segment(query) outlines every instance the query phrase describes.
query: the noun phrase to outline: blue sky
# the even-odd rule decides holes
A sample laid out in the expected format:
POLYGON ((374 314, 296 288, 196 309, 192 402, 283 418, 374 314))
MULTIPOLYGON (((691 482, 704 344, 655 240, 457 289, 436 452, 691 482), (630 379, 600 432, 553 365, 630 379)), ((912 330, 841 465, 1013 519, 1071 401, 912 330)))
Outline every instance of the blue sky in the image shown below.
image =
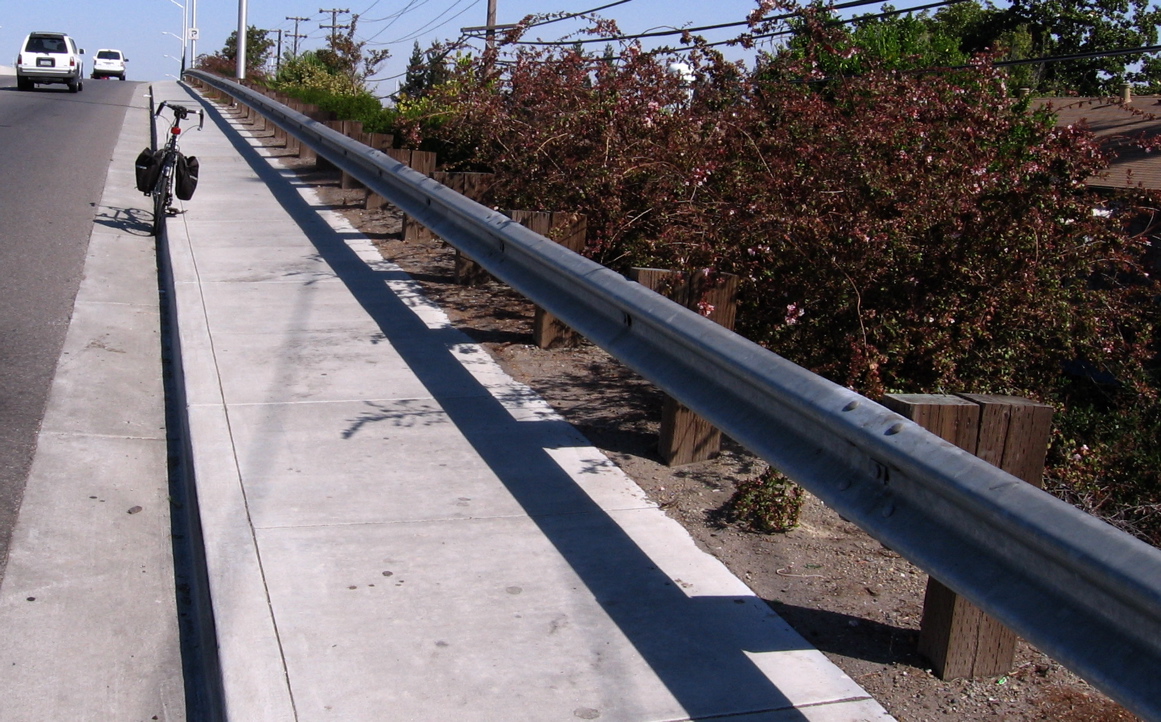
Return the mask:
MULTIPOLYGON (((86 51, 87 68, 97 48, 118 48, 129 58, 128 75, 132 80, 162 80, 179 72, 183 10, 197 9, 198 53, 218 51, 238 24, 238 0, 53 0, 0 0, 0 49, 0 64, 11 65, 25 35, 32 30, 61 30, 74 36, 86 51)), ((330 23, 331 15, 317 12, 320 7, 348 9, 361 15, 357 34, 377 47, 387 47, 393 55, 381 69, 381 93, 394 91, 396 77, 404 72, 416 39, 425 48, 434 40, 458 38, 461 28, 486 24, 487 0, 355 0, 349 4, 320 3, 316 0, 248 0, 248 23, 264 29, 282 29, 285 35, 293 34, 295 25, 287 16, 311 18, 299 24, 299 33, 309 36, 300 41, 300 50, 323 47, 327 31, 318 26, 330 23)), ((616 19, 624 33, 637 33, 660 27, 686 27, 740 21, 756 6, 755 0, 725 0, 678 2, 671 0, 633 0, 600 12, 604 17, 616 19)), ((497 23, 514 23, 527 14, 555 11, 579 12, 605 5, 615 0, 554 0, 553 4, 530 0, 497 0, 497 23)), ((569 31, 570 23, 558 23, 540 28, 540 37, 555 40, 569 31)), ((732 37, 733 29, 704 33, 712 40, 732 37)), ((866 9, 872 13, 878 4, 866 9)))

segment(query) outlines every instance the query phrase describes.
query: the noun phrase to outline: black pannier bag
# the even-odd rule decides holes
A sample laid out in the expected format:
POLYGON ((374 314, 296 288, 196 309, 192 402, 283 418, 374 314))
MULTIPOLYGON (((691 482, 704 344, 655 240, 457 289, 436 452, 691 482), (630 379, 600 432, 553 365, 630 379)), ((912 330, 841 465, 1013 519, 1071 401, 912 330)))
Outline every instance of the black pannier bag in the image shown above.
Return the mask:
POLYGON ((136 186, 139 191, 147 194, 151 192, 156 183, 161 171, 164 158, 164 150, 153 151, 145 147, 138 156, 135 162, 136 186))
POLYGON ((179 154, 177 160, 175 174, 175 195, 181 200, 189 200, 196 190, 199 174, 200 164, 196 156, 186 156, 179 154))

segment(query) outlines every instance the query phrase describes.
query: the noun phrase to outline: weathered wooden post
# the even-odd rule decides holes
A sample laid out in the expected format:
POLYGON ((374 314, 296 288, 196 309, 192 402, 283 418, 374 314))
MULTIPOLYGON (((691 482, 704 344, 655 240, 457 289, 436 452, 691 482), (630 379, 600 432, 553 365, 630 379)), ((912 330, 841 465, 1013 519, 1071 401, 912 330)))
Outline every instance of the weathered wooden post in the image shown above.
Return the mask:
MULTIPOLYGON (((381 149, 386 155, 407 166, 429 175, 434 171, 435 161, 435 153, 416 151, 409 149, 397 149, 388 147, 381 149), (417 169, 416 164, 420 165, 417 169)), ((366 210, 375 210, 383 207, 388 202, 384 198, 368 191, 365 203, 366 210)), ((417 231, 414 227, 423 228, 405 215, 403 221, 404 240, 415 240, 417 231)))
MULTIPOLYGON (((324 157, 320 156, 316 156, 315 163, 315 170, 324 172, 337 170, 337 167, 324 157)), ((323 122, 330 129, 342 133, 345 125, 345 121, 331 119, 323 122)))
MULTIPOLYGON (((334 118, 335 113, 327 113, 330 117, 323 121, 327 127, 340 133, 348 137, 354 137, 356 134, 361 135, 362 131, 362 123, 358 121, 348 120, 338 120, 334 118)), ((322 171, 333 171, 338 170, 336 166, 328 160, 320 156, 316 158, 316 169, 322 171)))
MULTIPOLYGON (((931 432, 1026 482, 1040 488, 1054 409, 1049 406, 1010 396, 963 394, 957 396, 894 394, 884 397, 883 405, 911 419, 931 432)), ((1015 634, 934 578, 929 578, 919 640, 919 651, 933 663, 934 671, 942 679, 996 676, 1011 672, 1017 638, 1015 634)))
MULTIPOLYGON (((270 126, 273 132, 273 139, 276 143, 280 143, 289 150, 289 143, 288 136, 285 130, 272 122, 270 126)), ((277 102, 281 103, 290 107, 290 97, 283 94, 277 93, 272 93, 270 97, 277 102)))
MULTIPOLYGON (((300 140, 291 133, 284 131, 283 135, 286 145, 287 151, 297 157, 300 157, 302 144, 300 140)), ((288 107, 297 112, 302 113, 306 113, 306 104, 294 98, 288 97, 287 102, 288 107)))
MULTIPOLYGON (((482 201, 494 178, 494 174, 479 172, 453 172, 437 171, 431 174, 434 180, 465 197, 478 202, 482 201)), ((462 285, 473 285, 486 279, 487 275, 482 268, 467 256, 456 249, 454 259, 454 275, 456 283, 462 285)))
MULTIPOLYGON (((506 213, 515 221, 535 232, 550 239, 576 253, 583 253, 587 236, 587 217, 579 213, 512 210, 506 213)), ((574 344, 577 340, 575 332, 554 316, 539 306, 534 305, 533 342, 538 348, 547 349, 554 346, 574 344)))
POLYGON ((393 134, 387 134, 374 132, 369 134, 369 139, 367 143, 370 147, 384 152, 389 149, 393 148, 394 144, 394 138, 393 134))
MULTIPOLYGON (((436 171, 437 159, 435 152, 403 149, 391 149, 384 152, 393 158, 424 175, 430 176, 436 171)), ((435 236, 431 231, 417 222, 405 213, 402 220, 403 241, 433 240, 435 236)))
MULTIPOLYGON (((362 122, 356 121, 348 121, 343 132, 351 139, 363 145, 370 147, 370 141, 371 133, 364 132, 362 122)), ((344 190, 354 190, 364 188, 363 184, 358 181, 351 175, 344 170, 341 175, 340 184, 340 188, 344 190)))
MULTIPOLYGON (((334 120, 335 114, 330 111, 326 111, 313 104, 298 104, 301 106, 297 110, 312 120, 324 123, 334 120)), ((302 160, 317 164, 320 160, 316 152, 308 146, 300 142, 296 142, 298 157, 302 160)))
MULTIPOLYGON (((371 133, 368 143, 370 147, 388 154, 393 147, 394 143, 394 136, 391 134, 371 133)), ((366 210, 375 210, 380 209, 387 203, 383 197, 368 191, 365 197, 364 206, 366 210)))
MULTIPOLYGON (((270 127, 266 116, 256 110, 253 110, 251 125, 251 133, 265 132, 270 127)), ((271 92, 265 88, 255 87, 254 90, 267 97, 270 97, 271 92)))
MULTIPOLYGON (((717 274, 712 279, 702 274, 687 275, 677 271, 662 269, 632 268, 630 278, 688 308, 699 312, 706 311, 705 316, 728 329, 733 330, 736 316, 738 277, 731 274, 717 274)), ((658 446, 659 454, 668 466, 676 466, 705 460, 718 455, 721 447, 721 432, 707 421, 671 397, 667 396, 663 407, 658 446)))

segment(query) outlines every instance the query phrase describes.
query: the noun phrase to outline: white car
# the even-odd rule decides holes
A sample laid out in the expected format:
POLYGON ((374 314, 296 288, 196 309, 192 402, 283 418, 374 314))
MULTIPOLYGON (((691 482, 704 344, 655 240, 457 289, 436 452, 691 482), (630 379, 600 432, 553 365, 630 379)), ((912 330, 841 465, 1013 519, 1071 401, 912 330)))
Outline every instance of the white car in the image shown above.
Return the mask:
POLYGON ((93 57, 92 79, 100 79, 110 77, 116 77, 123 81, 126 79, 125 72, 125 65, 127 59, 120 50, 113 49, 99 49, 93 57))
POLYGON ((83 58, 84 50, 78 48, 74 40, 65 33, 55 32, 33 32, 27 36, 16 59, 16 69, 18 90, 32 90, 35 84, 65 84, 74 93, 83 90, 83 58))

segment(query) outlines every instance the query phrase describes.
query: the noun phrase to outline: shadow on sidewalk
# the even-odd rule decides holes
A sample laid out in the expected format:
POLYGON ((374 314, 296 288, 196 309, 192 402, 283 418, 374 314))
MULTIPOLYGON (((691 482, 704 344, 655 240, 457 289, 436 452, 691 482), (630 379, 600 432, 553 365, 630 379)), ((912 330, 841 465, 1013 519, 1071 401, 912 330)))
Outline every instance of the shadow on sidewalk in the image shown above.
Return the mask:
MULTIPOLYGON (((288 178, 273 167, 234 131, 225 135, 292 218, 301 227, 328 265, 399 353, 471 445, 587 587, 589 591, 692 719, 782 710, 778 720, 807 719, 748 655, 810 648, 758 597, 689 597, 576 482, 546 451, 546 438, 561 439, 548 428, 562 422, 518 422, 496 397, 464 390, 483 388, 451 351, 453 344, 471 343, 460 331, 428 328, 384 282, 393 275, 373 270, 348 247, 345 236, 326 226, 288 178)), ((419 418, 401 419, 398 403, 389 408, 372 406, 340 432, 346 439, 375 424, 423 423, 419 418)), ((201 101, 220 127, 229 124, 216 105, 201 101)))

